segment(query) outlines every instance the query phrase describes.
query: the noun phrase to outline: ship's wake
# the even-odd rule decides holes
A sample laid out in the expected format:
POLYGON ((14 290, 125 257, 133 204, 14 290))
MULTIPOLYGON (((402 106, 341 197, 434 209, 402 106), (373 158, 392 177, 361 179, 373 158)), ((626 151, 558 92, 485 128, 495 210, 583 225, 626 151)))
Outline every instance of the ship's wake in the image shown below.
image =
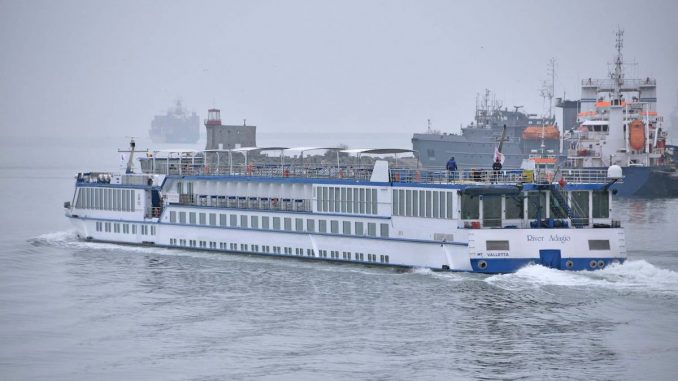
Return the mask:
POLYGON ((553 269, 537 265, 528 266, 512 274, 493 275, 484 280, 488 283, 506 289, 518 289, 527 287, 559 286, 576 288, 581 287, 591 288, 596 287, 633 292, 646 292, 654 294, 661 294, 678 296, 678 272, 658 267, 644 260, 628 260, 623 264, 613 264, 601 270, 591 271, 565 271, 553 269))

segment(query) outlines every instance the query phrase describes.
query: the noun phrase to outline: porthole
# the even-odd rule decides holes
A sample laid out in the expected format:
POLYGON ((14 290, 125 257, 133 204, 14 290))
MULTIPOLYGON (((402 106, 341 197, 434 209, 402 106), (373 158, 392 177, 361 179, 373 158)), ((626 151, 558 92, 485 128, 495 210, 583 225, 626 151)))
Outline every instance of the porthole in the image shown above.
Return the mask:
POLYGON ((601 260, 599 260, 597 264, 599 268, 604 268, 606 264, 605 265, 605 261, 601 260))
POLYGON ((589 264, 590 267, 592 268, 596 268, 597 266, 597 261, 595 260, 591 260, 589 264))
POLYGON ((482 270, 486 269, 487 267, 487 262, 483 260, 480 260, 478 263, 478 267, 482 270))
POLYGON ((572 260, 567 260, 565 264, 567 269, 572 269, 574 264, 572 260))

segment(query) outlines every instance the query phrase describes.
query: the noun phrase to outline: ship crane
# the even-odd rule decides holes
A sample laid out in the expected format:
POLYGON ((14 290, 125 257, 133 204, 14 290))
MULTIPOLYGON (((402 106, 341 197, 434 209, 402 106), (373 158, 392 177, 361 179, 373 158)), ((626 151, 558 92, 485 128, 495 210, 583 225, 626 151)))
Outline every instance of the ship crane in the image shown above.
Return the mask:
MULTIPOLYGON (((136 151, 136 144, 134 140, 134 137, 130 137, 130 149, 128 150, 122 150, 118 149, 118 152, 123 153, 128 153, 130 154, 127 162, 126 169, 126 174, 130 174, 134 173, 133 170, 133 160, 134 154, 136 151)), ((148 149, 143 152, 148 152, 148 149)))

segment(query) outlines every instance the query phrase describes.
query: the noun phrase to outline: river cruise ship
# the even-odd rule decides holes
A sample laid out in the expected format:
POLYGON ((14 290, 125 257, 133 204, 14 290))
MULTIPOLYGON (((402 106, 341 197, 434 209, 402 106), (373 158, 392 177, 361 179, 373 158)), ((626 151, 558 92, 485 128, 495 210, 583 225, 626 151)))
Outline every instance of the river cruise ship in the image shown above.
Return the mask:
POLYGON ((66 217, 73 223, 81 239, 102 242, 327 261, 382 266, 430 268, 434 270, 491 273, 513 272, 532 263, 564 270, 595 270, 626 259, 625 230, 611 217, 612 193, 608 188, 622 177, 621 168, 613 166, 605 170, 544 168, 537 166, 525 169, 439 171, 397 166, 397 154, 410 151, 397 149, 335 149, 337 160, 318 164, 304 164, 303 153, 318 148, 250 147, 227 150, 162 152, 149 150, 139 161, 141 172, 133 173, 131 154, 126 173, 84 172, 77 175, 72 200, 64 204, 66 217), (369 165, 361 165, 360 156, 395 154, 396 160, 373 159, 369 165), (357 161, 339 160, 340 155, 357 155, 357 161), (267 151, 280 151, 280 156, 262 155, 267 151), (289 152, 296 152, 295 159, 289 157, 289 152))

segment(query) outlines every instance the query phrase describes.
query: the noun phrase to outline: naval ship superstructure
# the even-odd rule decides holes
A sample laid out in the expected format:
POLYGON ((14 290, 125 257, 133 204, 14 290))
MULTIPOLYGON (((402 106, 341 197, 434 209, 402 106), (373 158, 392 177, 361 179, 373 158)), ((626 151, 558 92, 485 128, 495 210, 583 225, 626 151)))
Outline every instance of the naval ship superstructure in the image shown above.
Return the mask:
POLYGON ((414 133, 412 140, 413 150, 417 152, 422 166, 429 168, 442 168, 452 155, 460 168, 488 168, 493 162, 495 150, 502 140, 502 153, 505 159, 504 166, 517 168, 525 158, 534 153, 546 151, 557 155, 560 151, 560 132, 555 124, 555 118, 551 116, 539 117, 535 114, 528 114, 520 110, 523 106, 506 107, 492 95, 487 89, 482 97, 477 97, 474 121, 462 128, 460 134, 442 132, 429 129, 424 133, 414 133), (505 126, 505 134, 502 138, 505 126))

